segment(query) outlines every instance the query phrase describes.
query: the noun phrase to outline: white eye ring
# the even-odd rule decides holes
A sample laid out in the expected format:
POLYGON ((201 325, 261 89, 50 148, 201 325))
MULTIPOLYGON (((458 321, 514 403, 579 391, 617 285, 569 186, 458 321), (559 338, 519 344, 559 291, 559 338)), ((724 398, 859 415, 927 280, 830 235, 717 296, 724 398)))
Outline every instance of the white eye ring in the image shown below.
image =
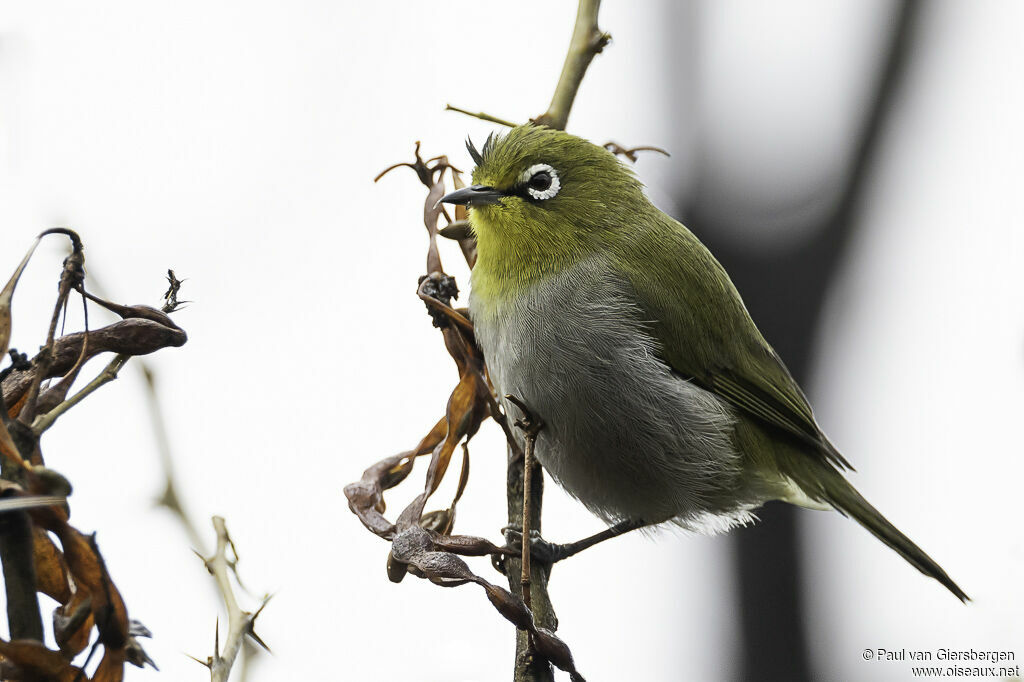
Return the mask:
POLYGON ((546 200, 555 197, 560 189, 560 181, 557 173, 553 167, 547 164, 535 164, 527 169, 521 176, 520 180, 526 187, 527 193, 533 198, 539 200, 546 200), (529 183, 534 176, 542 172, 547 174, 550 179, 550 184, 544 189, 538 189, 530 186, 529 183))

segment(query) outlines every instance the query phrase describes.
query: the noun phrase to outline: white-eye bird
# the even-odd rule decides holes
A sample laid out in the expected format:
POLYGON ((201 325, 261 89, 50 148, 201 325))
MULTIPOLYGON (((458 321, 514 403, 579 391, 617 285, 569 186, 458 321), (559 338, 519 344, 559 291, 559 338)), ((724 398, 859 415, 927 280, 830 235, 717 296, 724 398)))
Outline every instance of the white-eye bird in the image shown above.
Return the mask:
POLYGON ((470 315, 497 393, 518 396, 544 423, 535 447, 539 462, 561 486, 612 527, 604 538, 635 527, 671 522, 690 530, 714 533, 752 520, 751 512, 770 499, 814 509, 833 509, 854 519, 923 573, 936 579, 963 601, 968 598, 939 565, 872 507, 840 473, 850 466, 818 427, 805 395, 755 325, 725 270, 689 230, 650 203, 632 171, 606 150, 569 133, 526 124, 487 141, 481 153, 467 145, 474 160, 473 185, 444 196, 442 202, 468 205, 470 226, 477 239, 478 257, 471 277, 470 315))

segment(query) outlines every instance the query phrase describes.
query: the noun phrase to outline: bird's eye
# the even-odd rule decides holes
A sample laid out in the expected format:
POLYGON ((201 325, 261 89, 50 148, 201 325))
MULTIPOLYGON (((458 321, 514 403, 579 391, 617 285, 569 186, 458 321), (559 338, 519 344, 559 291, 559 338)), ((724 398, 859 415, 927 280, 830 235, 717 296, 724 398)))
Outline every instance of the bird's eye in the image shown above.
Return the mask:
POLYGON ((534 174, 530 179, 528 183, 530 188, 539 191, 545 191, 550 187, 552 179, 550 173, 546 171, 541 171, 534 174))
POLYGON ((560 183, 558 175, 554 168, 547 164, 535 164, 529 168, 522 174, 521 179, 529 196, 537 200, 545 200, 554 197, 560 189, 560 183))

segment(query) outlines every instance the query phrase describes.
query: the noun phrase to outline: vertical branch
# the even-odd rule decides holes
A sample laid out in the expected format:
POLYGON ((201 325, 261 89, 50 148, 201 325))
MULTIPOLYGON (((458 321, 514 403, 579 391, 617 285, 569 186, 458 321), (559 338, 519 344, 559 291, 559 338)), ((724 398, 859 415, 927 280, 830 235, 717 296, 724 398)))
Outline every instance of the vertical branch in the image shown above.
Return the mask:
MULTIPOLYGON (((11 639, 29 639, 43 643, 44 635, 37 591, 37 580, 34 543, 30 518, 24 510, 0 514, 0 561, 5 585, 9 631, 11 639)), ((36 442, 27 428, 8 419, 6 404, 0 393, 0 406, 4 421, 8 422, 10 434, 18 450, 28 455, 35 449, 36 442)), ((25 471, 7 458, 0 458, 3 479, 20 483, 25 471)))
POLYGON ((22 510, 0 514, 0 558, 6 590, 7 610, 10 638, 15 639, 28 639, 43 642, 43 628, 38 601, 33 539, 30 521, 27 513, 22 510))
MULTIPOLYGON (((550 563, 532 562, 530 550, 532 530, 540 533, 543 487, 543 475, 534 456, 537 436, 545 424, 532 413, 522 400, 513 395, 506 395, 506 399, 520 410, 523 416, 513 423, 523 434, 524 446, 521 452, 516 448, 509 448, 508 471, 508 511, 509 525, 514 527, 521 519, 522 545, 521 554, 517 562, 510 555, 505 566, 510 585, 515 593, 516 562, 520 577, 518 594, 532 612, 537 626, 553 631, 557 628, 557 621, 547 590, 551 567, 550 563)), ((542 657, 534 655, 534 643, 526 630, 517 630, 517 648, 514 681, 519 682, 546 682, 554 678, 550 663, 542 657)))
POLYGON ((531 565, 530 536, 532 528, 532 517, 530 501, 534 464, 533 452, 535 445, 535 439, 531 438, 526 441, 523 469, 523 503, 522 518, 521 581, 524 602, 527 607, 531 607, 531 565))
POLYGON ((591 62, 596 54, 600 53, 610 40, 610 35, 601 31, 597 22, 600 5, 600 0, 580 0, 574 28, 565 62, 549 106, 546 112, 535 119, 535 123, 558 129, 565 129, 570 111, 582 80, 591 62))
MULTIPOLYGON (((543 493, 543 478, 538 465, 534 461, 530 477, 531 486, 528 490, 524 484, 524 457, 510 446, 508 457, 507 479, 508 493, 508 521, 510 525, 518 525, 523 518, 524 509, 528 509, 533 522, 533 529, 539 532, 541 528, 541 505, 543 493)), ((557 620, 548 592, 548 583, 551 566, 542 562, 530 562, 529 579, 531 601, 530 608, 537 626, 552 631, 557 630, 557 620)), ((546 660, 531 654, 529 634, 526 630, 517 630, 517 640, 514 682, 552 682, 554 678, 552 668, 546 660)), ((504 566, 511 592, 525 599, 521 577, 523 573, 522 559, 518 556, 508 554, 504 566)))
POLYGON ((534 415, 520 399, 513 395, 507 395, 506 399, 514 404, 523 413, 523 417, 515 421, 515 426, 521 430, 524 436, 522 502, 521 517, 522 521, 521 568, 521 583, 523 600, 527 607, 531 607, 531 543, 532 519, 537 518, 537 531, 539 535, 539 519, 541 490, 534 497, 533 480, 535 469, 539 468, 534 456, 537 436, 544 425, 542 421, 534 415), (534 500, 538 508, 536 516, 533 512, 534 500))

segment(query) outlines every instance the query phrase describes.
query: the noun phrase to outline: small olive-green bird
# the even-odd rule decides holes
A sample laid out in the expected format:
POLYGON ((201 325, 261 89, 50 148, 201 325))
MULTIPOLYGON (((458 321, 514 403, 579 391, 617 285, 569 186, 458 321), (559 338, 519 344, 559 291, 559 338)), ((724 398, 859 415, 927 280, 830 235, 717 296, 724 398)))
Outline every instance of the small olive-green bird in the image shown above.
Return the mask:
POLYGON ((820 429, 803 392, 753 322, 726 271, 689 230, 651 204, 631 170, 608 151, 572 134, 529 124, 488 140, 481 153, 468 145, 476 165, 471 186, 444 196, 442 202, 467 205, 479 252, 471 278, 470 314, 496 391, 519 397, 545 423, 537 442, 537 458, 555 480, 594 513, 619 530, 671 522, 693 531, 716 532, 752 521, 752 511, 774 499, 813 509, 833 509, 854 519, 926 575, 934 577, 962 601, 968 598, 943 569, 864 499, 840 473, 850 466, 820 429))

